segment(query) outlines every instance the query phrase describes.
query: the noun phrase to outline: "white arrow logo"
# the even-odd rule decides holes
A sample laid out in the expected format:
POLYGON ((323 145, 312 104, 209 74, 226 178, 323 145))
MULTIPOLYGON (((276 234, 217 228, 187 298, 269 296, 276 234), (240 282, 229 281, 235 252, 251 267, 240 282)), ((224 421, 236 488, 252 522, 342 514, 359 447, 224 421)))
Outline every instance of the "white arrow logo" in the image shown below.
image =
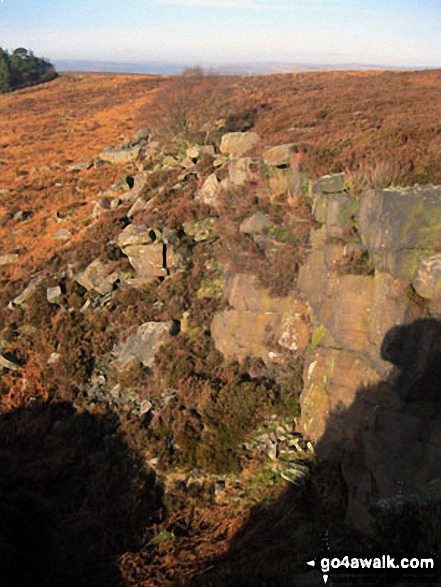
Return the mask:
POLYGON ((314 567, 316 563, 315 564, 315 560, 310 560, 312 561, 309 561, 305 564, 307 564, 314 567))

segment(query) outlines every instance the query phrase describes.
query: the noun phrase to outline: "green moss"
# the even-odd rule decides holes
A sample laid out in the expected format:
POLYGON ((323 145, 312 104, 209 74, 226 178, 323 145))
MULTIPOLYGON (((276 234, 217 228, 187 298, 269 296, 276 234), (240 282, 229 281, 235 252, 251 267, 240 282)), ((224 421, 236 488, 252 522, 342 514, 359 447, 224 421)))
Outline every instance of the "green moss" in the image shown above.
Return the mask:
POLYGON ((166 530, 164 530, 159 533, 152 539, 146 544, 146 548, 149 548, 157 546, 162 543, 166 541, 170 541, 174 540, 175 536, 173 532, 170 532, 166 530))
POLYGON ((277 241, 283 243, 296 243, 296 236, 292 229, 288 227, 278 226, 271 226, 268 230, 268 234, 277 241))
POLYGON ((301 186, 300 191, 302 196, 308 196, 310 192, 310 187, 311 183, 309 179, 305 176, 302 175, 301 182, 301 186))
POLYGON ((312 350, 316 348, 322 341, 328 332, 325 326, 319 326, 314 332, 312 336, 312 338, 308 346, 308 350, 312 350))

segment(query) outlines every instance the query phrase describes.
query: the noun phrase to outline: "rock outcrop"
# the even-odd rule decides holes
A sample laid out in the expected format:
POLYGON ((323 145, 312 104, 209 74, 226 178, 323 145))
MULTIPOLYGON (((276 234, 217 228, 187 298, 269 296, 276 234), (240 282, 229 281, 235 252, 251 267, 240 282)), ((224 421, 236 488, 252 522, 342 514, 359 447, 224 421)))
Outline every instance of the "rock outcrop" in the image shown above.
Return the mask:
POLYGON ((312 340, 305 354, 304 387, 300 400, 301 406, 300 429, 314 441, 319 456, 336 458, 341 461, 349 496, 348 519, 365 531, 371 522, 369 504, 402 492, 412 492, 441 474, 441 438, 438 433, 439 421, 441 343, 439 268, 441 245, 439 222, 441 215, 441 188, 421 187, 398 189, 372 190, 355 199, 348 190, 342 175, 326 177, 312 185, 312 207, 319 226, 310 237, 313 247, 300 272, 299 285, 310 305, 313 328, 312 340))
POLYGON ((229 305, 227 309, 215 315, 211 327, 211 333, 216 346, 225 356, 241 360, 248 356, 260 358, 266 363, 283 361, 283 350, 299 352, 304 351, 309 342, 308 309, 305 303, 291 295, 283 298, 272 297, 260 286, 255 278, 249 274, 230 274, 226 276, 224 283, 224 295, 229 305))

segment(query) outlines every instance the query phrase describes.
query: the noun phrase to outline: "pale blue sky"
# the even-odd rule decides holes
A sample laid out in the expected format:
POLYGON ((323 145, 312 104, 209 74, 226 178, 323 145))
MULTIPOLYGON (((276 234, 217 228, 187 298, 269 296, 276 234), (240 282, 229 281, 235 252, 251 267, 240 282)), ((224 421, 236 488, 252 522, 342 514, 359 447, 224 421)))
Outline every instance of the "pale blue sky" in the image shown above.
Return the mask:
POLYGON ((182 61, 190 64, 259 61, 325 63, 359 63, 400 66, 441 66, 441 0, 144 0, 0 0, 0 46, 7 49, 22 46, 50 59, 84 59, 134 62, 151 61, 182 61))

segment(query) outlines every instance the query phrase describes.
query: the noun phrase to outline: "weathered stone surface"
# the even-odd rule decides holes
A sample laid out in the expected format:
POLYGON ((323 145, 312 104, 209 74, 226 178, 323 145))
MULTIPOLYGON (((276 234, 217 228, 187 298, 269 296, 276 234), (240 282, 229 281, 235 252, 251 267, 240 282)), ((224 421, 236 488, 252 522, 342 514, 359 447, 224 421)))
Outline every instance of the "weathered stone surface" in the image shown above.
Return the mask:
POLYGON ((259 211, 254 214, 250 217, 246 218, 240 225, 240 232, 247 234, 253 235, 258 234, 264 234, 269 226, 269 216, 259 211))
POLYGON ((232 159, 228 164, 228 178, 231 185, 239 186, 243 185, 248 181, 254 180, 260 177, 262 169, 260 163, 260 159, 256 158, 247 157, 245 158, 240 158, 232 159))
POLYGON ((205 181, 200 190, 196 194, 194 199, 199 200, 210 206, 216 207, 218 203, 218 199, 222 189, 219 181, 215 174, 211 174, 205 181))
POLYGON ((165 266, 164 249, 164 244, 160 242, 156 242, 150 245, 133 245, 127 246, 122 250, 128 257, 130 263, 135 270, 136 271, 138 280, 147 281, 159 277, 163 277, 167 275, 167 270, 165 266))
POLYGON ((348 258, 345 253, 345 245, 341 242, 335 242, 324 245, 324 260, 327 270, 334 270, 344 265, 348 258))
POLYGON ((441 226, 441 187, 422 186, 415 186, 408 188, 393 188, 381 190, 372 190, 363 196, 360 204, 359 223, 361 237, 363 242, 367 247, 377 270, 389 272, 397 277, 411 281, 418 265, 418 261, 422 253, 430 254, 441 250, 440 230, 441 226))
POLYGON ((160 237, 159 233, 152 228, 149 228, 145 225, 141 225, 129 224, 118 237, 117 242, 119 246, 123 249, 128 246, 135 245, 149 245, 156 241, 160 237))
POLYGON ((21 294, 20 294, 10 302, 10 306, 14 307, 15 306, 19 306, 28 301, 35 292, 39 283, 39 279, 34 281, 31 281, 21 294))
POLYGON ((279 145, 267 150, 263 154, 263 159, 265 164, 267 165, 276 167, 281 166, 287 166, 289 165, 294 146, 294 144, 282 144, 284 145, 279 145))
POLYGON ((248 356, 260 357, 265 363, 277 362, 281 361, 281 350, 285 349, 296 352, 304 351, 309 342, 309 313, 307 305, 293 297, 278 298, 272 297, 259 285, 257 279, 249 274, 226 274, 224 282, 224 295, 232 308, 216 314, 211 324, 211 332, 217 349, 226 356, 240 360, 248 356))
POLYGON ((312 204, 312 213, 315 220, 321 224, 324 224, 326 220, 326 214, 327 202, 329 195, 318 193, 313 197, 312 204))
POLYGON ((266 333, 272 322, 274 314, 270 313, 230 310, 226 310, 215 315, 211 325, 211 334, 214 340, 216 348, 226 357, 242 360, 248 356, 252 356, 260 358, 267 363, 271 362, 270 352, 265 345, 266 333))
POLYGON ((86 289, 89 291, 93 291, 104 295, 111 291, 113 287, 113 284, 116 280, 116 276, 113 274, 110 275, 105 266, 100 259, 96 259, 82 272, 74 278, 75 280, 86 289))
POLYGON ((69 240, 72 236, 72 235, 71 231, 65 228, 57 231, 52 235, 52 240, 59 241, 64 241, 69 240))
POLYGON ((371 359, 377 370, 385 380, 391 372, 393 365, 381 358, 381 346, 388 331, 399 324, 403 324, 410 320, 419 318, 424 310, 412 304, 408 296, 408 283, 393 277, 389 274, 377 272, 373 278, 373 293, 369 319, 369 339, 372 345, 366 349, 369 353, 371 359))
POLYGON ((130 219, 133 215, 145 209, 146 203, 146 201, 142 198, 137 198, 133 205, 129 210, 127 213, 127 217, 130 219))
POLYGON ((19 370, 20 366, 19 363, 15 357, 9 353, 0 353, 0 368, 6 369, 11 371, 15 371, 19 370))
POLYGON ((277 341, 280 346, 291 351, 304 351, 310 342, 310 328, 307 319, 307 309, 305 305, 300 311, 293 311, 289 313, 285 313, 280 316, 280 324, 275 323, 272 329, 280 335, 277 341))
POLYGON ((268 184, 272 199, 282 196, 297 194, 300 192, 300 187, 299 183, 300 179, 298 172, 291 169, 272 168, 268 175, 268 184))
POLYGON ((0 266, 9 264, 13 262, 17 259, 18 259, 19 255, 14 253, 10 253, 12 254, 8 254, 2 255, 0 257, 0 266))
POLYGON ((141 325, 134 334, 133 334, 123 343, 121 343, 115 347, 114 352, 116 355, 115 363, 118 368, 122 369, 131 362, 135 360, 141 362, 145 367, 152 368, 154 365, 155 356, 160 347, 167 343, 174 331, 175 326, 171 320, 166 322, 148 322, 141 325))
POLYGON ((340 193, 346 191, 347 187, 347 182, 346 177, 344 173, 337 173, 333 174, 324 176, 311 184, 311 195, 314 196, 317 194, 331 194, 340 193))
POLYGON ((228 154, 233 157, 239 157, 244 154, 260 141, 260 136, 254 132, 234 132, 223 135, 220 146, 220 152, 223 154, 228 154))
POLYGON ((381 379, 369 362, 361 357, 357 352, 320 347, 306 352, 304 372, 304 388, 300 398, 301 416, 298 428, 315 442, 319 441, 326 431, 327 444, 322 443, 320 456, 326 457, 335 452, 334 456, 343 456, 343 431, 340 420, 336 419, 330 422, 329 417, 332 412, 343 413, 352 405, 358 390, 368 385, 376 383, 381 379))
POLYGON ((323 248, 326 242, 326 228, 324 225, 319 228, 315 229, 311 229, 310 234, 310 242, 312 250, 318 250, 321 248, 323 248))
POLYGON ((104 150, 100 153, 98 157, 102 160, 114 164, 127 164, 133 162, 136 157, 140 151, 140 144, 130 148, 109 148, 104 150))
POLYGON ((106 199, 101 199, 97 201, 96 200, 92 213, 92 218, 93 220, 97 220, 104 213, 109 210, 110 210, 110 201, 106 199))
POLYGON ((118 237, 117 242, 123 252, 128 258, 130 263, 135 270, 137 275, 136 281, 140 284, 150 281, 159 277, 165 277, 168 273, 167 266, 174 264, 171 258, 172 252, 168 248, 164 241, 163 236, 157 229, 149 228, 144 225, 129 225, 118 237))
POLYGON ((421 255, 418 260, 417 268, 411 282, 417 293, 424 298, 433 300, 441 298, 441 254, 436 255, 421 255))
POLYGON ((19 222, 25 221, 33 215, 33 212, 29 210, 19 210, 14 214, 13 219, 14 221, 19 222))
POLYGON ((62 291, 60 286, 54 286, 56 287, 51 287, 47 289, 47 299, 49 303, 53 303, 56 304, 60 302, 62 298, 62 291))
POLYGON ((348 237, 354 229, 356 222, 356 217, 359 205, 359 201, 352 197, 342 194, 328 197, 326 208, 326 226, 328 238, 341 238, 348 237))
POLYGON ((194 161, 199 159, 202 155, 207 154, 213 156, 215 155, 215 151, 213 145, 195 145, 186 150, 186 154, 188 158, 194 161))
POLYGON ((372 277, 360 275, 342 275, 336 283, 331 296, 325 299, 318 315, 319 321, 326 326, 334 340, 345 349, 365 351, 369 345, 369 324, 373 293, 373 287, 374 283, 372 277))

